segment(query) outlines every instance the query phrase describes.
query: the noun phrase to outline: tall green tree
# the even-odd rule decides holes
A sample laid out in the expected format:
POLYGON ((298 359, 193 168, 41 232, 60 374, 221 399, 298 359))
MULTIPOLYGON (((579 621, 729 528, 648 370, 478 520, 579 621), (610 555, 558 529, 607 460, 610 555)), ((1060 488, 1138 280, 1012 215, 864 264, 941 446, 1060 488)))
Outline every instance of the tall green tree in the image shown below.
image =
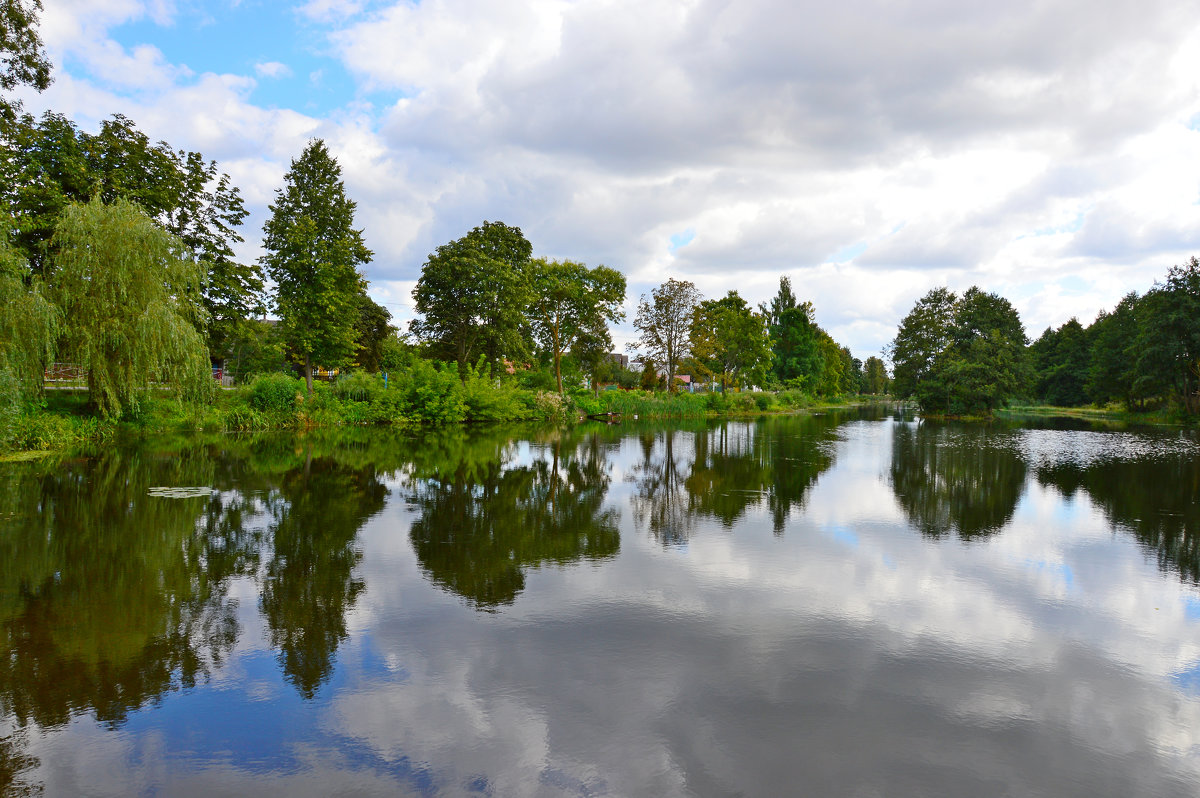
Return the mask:
POLYGON ((889 383, 886 366, 883 360, 876 356, 870 356, 864 366, 864 392, 873 395, 883 394, 888 391, 889 383))
POLYGON ((1136 376, 1136 342, 1139 328, 1138 317, 1141 311, 1141 299, 1135 291, 1123 297, 1111 313, 1102 311, 1089 329, 1091 341, 1090 365, 1087 384, 1088 397, 1091 401, 1101 404, 1114 400, 1121 400, 1129 410, 1144 395, 1138 388, 1136 376))
POLYGON ((940 287, 931 290, 916 303, 900 324, 896 338, 890 343, 890 353, 893 364, 893 389, 898 397, 913 397, 924 383, 933 377, 936 359, 949 347, 954 306, 957 300, 956 295, 947 288, 940 287))
POLYGON ((624 275, 603 265, 590 269, 584 264, 571 261, 550 261, 538 259, 531 262, 533 300, 529 311, 536 340, 552 357, 557 388, 561 394, 563 389, 561 364, 563 353, 569 350, 584 354, 607 352, 613 346, 608 325, 625 319, 621 306, 624 301, 626 284, 624 275))
POLYGON ((675 378, 679 364, 689 354, 691 325, 694 310, 701 298, 699 290, 690 281, 680 281, 672 278, 653 290, 649 302, 643 294, 639 305, 634 324, 640 335, 639 347, 648 359, 665 369, 668 391, 676 391, 675 378))
POLYGON ((1030 347, 1029 352, 1034 380, 1034 394, 1040 401, 1059 406, 1079 406, 1087 402, 1087 384, 1091 363, 1091 343, 1088 333, 1076 318, 1072 318, 1057 329, 1048 328, 1030 347))
POLYGON ((74 204, 64 211, 57 228, 53 297, 63 316, 62 349, 87 371, 91 400, 105 417, 119 416, 124 408, 137 406, 144 391, 154 382, 174 383, 186 399, 202 399, 212 391, 208 348, 201 333, 206 315, 201 296, 203 269, 179 239, 156 225, 140 208, 122 199, 108 206, 97 197, 86 205, 74 204))
POLYGON ((461 379, 466 380, 468 368, 481 353, 495 366, 504 358, 519 359, 529 354, 526 314, 532 297, 529 263, 533 248, 519 229, 499 222, 485 222, 461 238, 441 246, 428 257, 413 293, 416 311, 422 316, 410 322, 410 330, 434 357, 456 361, 461 379))
POLYGON ((960 299, 946 288, 934 289, 919 301, 901 323, 898 333, 891 346, 894 369, 894 389, 899 397, 914 396, 925 412, 955 414, 992 412, 1025 386, 1028 374, 1025 358, 1026 337, 1019 316, 1007 299, 972 286, 960 299))
POLYGON ((1178 401, 1189 416, 1200 411, 1200 263, 1193 256, 1187 263, 1171 267, 1164 283, 1156 284, 1143 298, 1144 309, 1140 319, 1137 347, 1138 379, 1149 384, 1156 394, 1170 397, 1178 401))
POLYGON ((292 163, 282 188, 277 189, 275 202, 268 207, 272 213, 265 226, 263 266, 276 285, 275 307, 283 336, 303 365, 307 389, 311 394, 313 365, 333 367, 347 363, 355 352, 355 323, 358 319, 358 298, 366 284, 357 267, 370 261, 372 254, 363 241, 362 231, 354 228, 355 203, 346 196, 339 166, 321 139, 313 139, 292 163))
POLYGON ((722 391, 726 390, 729 379, 745 378, 755 383, 763 382, 771 361, 771 354, 764 316, 754 312, 736 290, 730 290, 726 296, 720 299, 701 301, 694 311, 690 333, 692 354, 714 373, 721 376, 722 391))
MULTIPOLYGON (((967 290, 955 305, 952 332, 952 344, 944 363, 944 376, 949 402, 944 412, 961 413, 992 412, 1024 388, 1029 377, 1026 359, 1027 337, 1017 311, 1007 299, 974 286, 967 290)), ((930 393, 921 401, 926 405, 936 405, 941 393, 930 393)))

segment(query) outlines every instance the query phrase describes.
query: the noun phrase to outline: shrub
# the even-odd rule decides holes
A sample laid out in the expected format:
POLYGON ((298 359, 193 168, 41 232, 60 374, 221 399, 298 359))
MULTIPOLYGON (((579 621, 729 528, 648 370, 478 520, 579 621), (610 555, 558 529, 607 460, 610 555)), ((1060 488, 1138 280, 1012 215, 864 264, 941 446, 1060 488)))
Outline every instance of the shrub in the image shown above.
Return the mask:
POLYGON ((301 380, 285 374, 275 373, 255 376, 248 389, 250 406, 258 411, 276 414, 293 412, 297 405, 297 398, 302 395, 303 385, 301 380))
POLYGON ((519 419, 525 417, 525 409, 520 400, 517 390, 509 384, 499 383, 486 375, 482 361, 469 370, 466 381, 462 385, 462 393, 466 419, 472 421, 503 421, 519 419))
POLYGON ((383 391, 382 381, 376 376, 365 372, 358 371, 340 377, 333 385, 333 392, 342 401, 367 402, 373 402, 383 391))
POLYGON ((569 407, 561 394, 549 391, 538 391, 535 396, 534 411, 538 418, 553 421, 566 421, 569 416, 569 407))

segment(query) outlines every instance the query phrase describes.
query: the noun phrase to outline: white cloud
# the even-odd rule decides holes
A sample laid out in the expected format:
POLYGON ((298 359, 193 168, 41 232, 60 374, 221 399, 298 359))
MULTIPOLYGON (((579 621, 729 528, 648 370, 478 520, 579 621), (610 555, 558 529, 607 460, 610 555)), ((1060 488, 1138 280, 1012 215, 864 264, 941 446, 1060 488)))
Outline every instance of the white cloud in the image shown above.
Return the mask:
POLYGON ((292 69, 283 63, 275 61, 261 63, 255 64, 255 73, 262 77, 273 78, 288 77, 292 75, 292 69))

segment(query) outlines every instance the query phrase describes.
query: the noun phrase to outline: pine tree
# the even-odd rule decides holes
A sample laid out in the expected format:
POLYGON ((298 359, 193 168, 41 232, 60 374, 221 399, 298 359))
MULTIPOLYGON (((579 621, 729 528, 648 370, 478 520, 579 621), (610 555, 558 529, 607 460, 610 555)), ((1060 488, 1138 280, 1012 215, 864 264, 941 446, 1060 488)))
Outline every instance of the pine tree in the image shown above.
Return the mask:
POLYGON ((357 267, 370 261, 372 254, 365 246, 361 230, 354 230, 353 219, 356 204, 346 197, 340 168, 321 139, 311 140, 299 159, 293 160, 283 188, 277 190, 275 202, 269 206, 272 214, 265 226, 263 266, 276 285, 275 307, 284 339, 303 364, 308 393, 312 391, 312 370, 316 363, 330 368, 348 362, 354 354, 359 295, 365 288, 365 281, 357 267))

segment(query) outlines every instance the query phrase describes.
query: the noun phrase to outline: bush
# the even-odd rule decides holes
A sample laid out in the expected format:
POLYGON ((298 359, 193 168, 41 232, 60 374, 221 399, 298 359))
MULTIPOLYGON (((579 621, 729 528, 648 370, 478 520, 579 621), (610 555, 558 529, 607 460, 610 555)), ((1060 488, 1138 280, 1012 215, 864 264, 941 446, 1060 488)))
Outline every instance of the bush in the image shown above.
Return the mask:
POLYGON ((274 373, 255 376, 248 389, 249 393, 248 403, 253 409, 263 412, 275 414, 292 413, 296 409, 298 397, 303 393, 304 385, 301 380, 285 374, 274 373))
POLYGON ((569 418, 569 408, 567 403, 561 395, 555 392, 545 391, 540 391, 535 394, 534 411, 539 419, 563 422, 569 418))
POLYGON ((465 407, 465 416, 467 420, 489 422, 515 420, 526 417, 525 409, 520 400, 518 392, 511 384, 498 383, 485 374, 482 360, 477 366, 470 369, 466 381, 462 386, 463 400, 465 407))
POLYGON ((342 376, 333 384, 333 392, 341 401, 372 402, 383 392, 382 380, 374 375, 359 371, 342 376))

